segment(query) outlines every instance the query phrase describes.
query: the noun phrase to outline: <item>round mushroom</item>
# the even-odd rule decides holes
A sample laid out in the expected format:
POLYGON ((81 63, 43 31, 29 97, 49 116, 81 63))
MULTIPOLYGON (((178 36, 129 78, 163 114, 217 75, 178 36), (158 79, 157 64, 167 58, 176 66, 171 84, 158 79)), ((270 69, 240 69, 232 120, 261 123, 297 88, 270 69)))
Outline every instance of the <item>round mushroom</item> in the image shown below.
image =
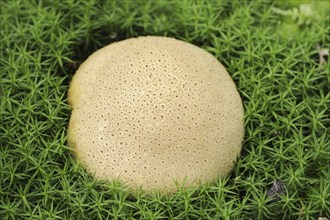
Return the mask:
POLYGON ((175 182, 190 187, 206 182, 211 182, 231 171, 240 152, 244 134, 243 109, 242 103, 234 82, 219 61, 209 53, 191 44, 173 38, 149 36, 128 39, 108 45, 92 54, 79 68, 72 79, 68 97, 72 111, 68 131, 68 143, 81 163, 95 178, 109 181, 118 179, 126 183, 133 190, 140 188, 148 192, 156 190, 163 192, 174 192, 177 188, 175 182))

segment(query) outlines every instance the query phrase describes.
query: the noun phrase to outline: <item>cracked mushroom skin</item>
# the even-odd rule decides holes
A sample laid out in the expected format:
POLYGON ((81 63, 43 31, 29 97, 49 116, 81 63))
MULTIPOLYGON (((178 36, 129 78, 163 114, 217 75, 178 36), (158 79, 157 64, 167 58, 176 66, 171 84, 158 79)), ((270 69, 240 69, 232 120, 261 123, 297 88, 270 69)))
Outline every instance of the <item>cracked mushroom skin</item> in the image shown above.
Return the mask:
POLYGON ((111 44, 93 53, 78 69, 71 82, 68 97, 72 112, 68 129, 68 143, 77 158, 90 174, 98 179, 111 181, 118 179, 124 182, 133 190, 140 188, 146 192, 157 191, 172 193, 177 189, 175 181, 180 184, 184 183, 186 187, 194 187, 201 183, 214 181, 219 177, 227 175, 232 169, 240 153, 244 134, 243 108, 241 100, 233 81, 223 66, 214 56, 200 48, 188 43, 173 38, 148 36, 128 39, 111 44))

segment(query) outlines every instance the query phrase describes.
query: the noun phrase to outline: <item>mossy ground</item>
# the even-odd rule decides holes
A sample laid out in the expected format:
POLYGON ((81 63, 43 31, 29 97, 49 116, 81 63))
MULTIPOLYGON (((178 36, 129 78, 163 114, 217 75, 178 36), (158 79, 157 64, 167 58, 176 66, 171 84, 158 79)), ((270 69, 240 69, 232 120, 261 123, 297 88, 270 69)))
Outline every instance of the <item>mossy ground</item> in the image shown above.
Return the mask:
POLYGON ((330 110, 330 75, 329 60, 325 65, 319 66, 317 45, 330 49, 329 1, 293 1, 288 3, 284 1, 171 1, 105 1, 99 0, 89 1, 55 0, 33 1, 6 0, 0 2, 0 102, 0 219, 316 219, 321 216, 330 218, 330 110), (174 37, 197 45, 211 52, 224 64, 236 83, 244 103, 246 132, 242 154, 230 176, 220 179, 216 183, 189 190, 180 190, 172 196, 150 196, 140 193, 132 195, 117 183, 108 184, 96 181, 75 161, 66 144, 66 134, 70 111, 67 102, 67 93, 70 80, 77 66, 90 54, 97 49, 114 41, 141 35, 157 35, 174 37), (299 9, 300 4, 307 4, 313 13, 309 15, 301 14, 303 23, 298 25, 292 17, 275 13, 274 7, 283 10, 299 9), (275 179, 281 179, 287 191, 275 202, 265 195, 275 179))

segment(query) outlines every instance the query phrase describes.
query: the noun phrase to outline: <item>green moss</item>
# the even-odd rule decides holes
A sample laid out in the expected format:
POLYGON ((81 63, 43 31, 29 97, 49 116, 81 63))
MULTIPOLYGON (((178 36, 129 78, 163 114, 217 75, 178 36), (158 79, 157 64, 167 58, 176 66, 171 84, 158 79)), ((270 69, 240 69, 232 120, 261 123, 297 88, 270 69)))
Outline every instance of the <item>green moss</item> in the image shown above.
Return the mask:
POLYGON ((143 1, 77 1, 65 0, 25 1, 0 1, 0 199, 0 219, 7 219, 311 219, 316 219, 321 216, 330 216, 330 165, 330 122, 329 118, 330 92, 329 62, 319 67, 316 45, 330 49, 329 24, 329 7, 323 1, 310 1, 316 16, 312 23, 297 26, 296 20, 273 12, 272 6, 287 10, 300 6, 301 2, 283 6, 281 1, 143 1), (235 169, 228 178, 219 179, 216 183, 189 190, 180 190, 172 196, 129 194, 121 183, 106 184, 93 180, 71 155, 66 143, 66 134, 70 110, 67 104, 67 92, 70 80, 77 66, 90 54, 98 48, 115 41, 140 35, 158 35, 175 37, 195 44, 211 52, 224 64, 235 81, 244 103, 246 135, 242 154, 235 169), (286 187, 286 192, 279 201, 272 201, 265 196, 274 179, 281 179, 286 187))
POLYGON ((302 30, 306 29, 309 26, 315 26, 328 20, 329 20, 330 4, 325 1, 278 1, 275 5, 276 7, 271 8, 274 14, 281 15, 282 17, 277 28, 278 33, 283 37, 287 39, 292 39, 304 32, 302 30))

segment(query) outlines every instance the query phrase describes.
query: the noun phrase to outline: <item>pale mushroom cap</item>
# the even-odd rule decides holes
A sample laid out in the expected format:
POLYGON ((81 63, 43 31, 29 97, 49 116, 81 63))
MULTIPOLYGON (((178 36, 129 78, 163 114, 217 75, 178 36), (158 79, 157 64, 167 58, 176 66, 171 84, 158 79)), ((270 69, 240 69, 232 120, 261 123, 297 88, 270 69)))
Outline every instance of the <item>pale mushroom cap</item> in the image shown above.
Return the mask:
POLYGON ((192 187, 199 183, 210 182, 229 173, 240 153, 244 133, 243 106, 234 82, 219 61, 209 53, 191 44, 171 38, 150 36, 130 39, 111 44, 93 53, 78 69, 72 80, 69 91, 69 102, 72 108, 72 113, 69 125, 68 142, 85 168, 98 179, 114 180, 119 179, 127 183, 133 190, 140 187, 147 191, 159 190, 163 192, 172 192, 176 190, 175 180, 181 183, 185 178, 185 186, 192 187))

